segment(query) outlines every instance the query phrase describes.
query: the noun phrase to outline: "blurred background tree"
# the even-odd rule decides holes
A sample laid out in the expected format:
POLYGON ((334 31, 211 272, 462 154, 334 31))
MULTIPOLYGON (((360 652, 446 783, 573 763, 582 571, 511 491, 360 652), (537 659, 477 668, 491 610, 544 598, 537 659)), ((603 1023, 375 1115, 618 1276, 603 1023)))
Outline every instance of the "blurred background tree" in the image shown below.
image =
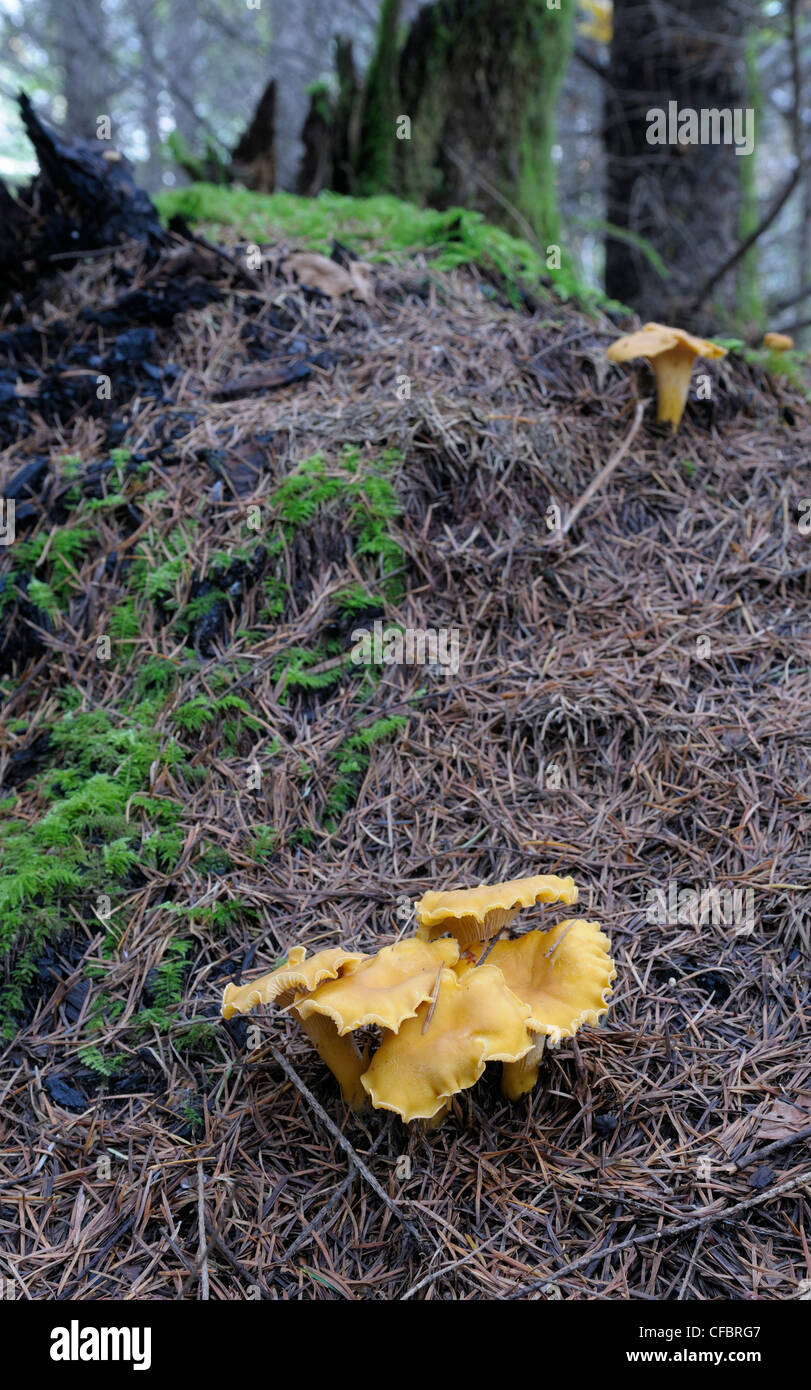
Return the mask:
POLYGON ((23 86, 44 118, 74 137, 94 138, 99 115, 111 117, 113 140, 135 163, 139 178, 152 191, 200 177, 316 195, 323 187, 357 195, 384 191, 439 207, 468 205, 542 248, 557 241, 580 277, 649 316, 723 320, 752 335, 764 324, 801 332, 811 306, 811 0, 624 0, 331 0, 40 0, 3 0, 0 16, 0 177, 21 179, 33 168, 31 149, 21 132, 14 97, 23 86), (729 146, 648 145, 646 112, 673 99, 682 107, 754 107, 758 139, 754 156, 737 158, 729 146), (396 140, 393 124, 401 115, 411 119, 411 139, 396 140))

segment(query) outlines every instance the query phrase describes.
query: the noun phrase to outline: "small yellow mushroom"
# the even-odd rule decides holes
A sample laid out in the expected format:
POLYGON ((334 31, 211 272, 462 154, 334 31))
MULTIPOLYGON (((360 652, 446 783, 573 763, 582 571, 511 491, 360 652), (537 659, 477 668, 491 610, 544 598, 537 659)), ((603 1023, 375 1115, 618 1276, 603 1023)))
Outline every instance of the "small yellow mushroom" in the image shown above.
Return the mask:
POLYGON ((303 1018, 298 1005, 326 981, 335 979, 365 959, 361 953, 349 953, 337 948, 323 950, 308 958, 304 947, 294 947, 284 965, 252 982, 240 987, 230 983, 226 986, 222 1003, 222 1016, 226 1019, 249 1012, 260 1004, 271 1003, 292 1013, 317 1050, 319 1056, 339 1082, 344 1100, 355 1109, 361 1109, 366 1102, 360 1079, 366 1063, 352 1038, 339 1035, 333 1019, 317 1014, 303 1018))
POLYGON ((609 954, 610 943, 597 922, 572 919, 559 923, 547 932, 534 931, 515 939, 497 942, 490 953, 489 962, 499 968, 509 989, 531 1009, 528 1028, 535 1036, 533 1047, 521 1059, 503 1066, 502 1090, 513 1101, 532 1089, 536 1083, 546 1038, 553 1044, 573 1035, 586 1023, 597 1023, 606 1012, 616 971, 609 954))
POLYGON ((795 345, 793 338, 788 335, 776 332, 767 332, 763 338, 763 346, 770 350, 778 352, 784 352, 793 349, 795 345))
POLYGON ((548 874, 518 879, 489 886, 482 884, 475 888, 425 893, 417 906, 417 936, 428 942, 448 933, 455 937, 463 951, 476 944, 488 941, 511 922, 520 910, 539 902, 548 903, 563 902, 570 906, 577 901, 578 891, 572 879, 548 874))
POLYGON ((433 1001, 421 1004, 415 1016, 404 1022, 397 1033, 387 1033, 361 1081, 375 1108, 395 1111, 406 1123, 417 1119, 440 1120, 454 1095, 476 1084, 489 1061, 516 1062, 533 1047, 527 1024, 531 1011, 506 985, 501 971, 488 964, 469 971, 460 979, 447 967, 442 969, 433 1001))
POLYGON ((657 381, 658 401, 657 421, 670 423, 674 431, 681 420, 688 396, 691 375, 695 358, 719 359, 726 356, 726 350, 713 342, 694 336, 680 329, 650 322, 640 331, 621 337, 608 347, 606 354, 609 361, 621 364, 643 356, 649 360, 657 381))

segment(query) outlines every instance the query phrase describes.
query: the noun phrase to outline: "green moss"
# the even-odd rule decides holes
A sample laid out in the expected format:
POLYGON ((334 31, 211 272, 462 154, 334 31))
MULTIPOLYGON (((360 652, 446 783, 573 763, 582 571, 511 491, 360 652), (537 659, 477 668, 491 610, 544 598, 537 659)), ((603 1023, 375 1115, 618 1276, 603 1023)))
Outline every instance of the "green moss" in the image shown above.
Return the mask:
POLYGON ((229 728, 235 729, 239 732, 243 727, 253 732, 258 731, 262 725, 250 714, 250 707, 244 698, 231 694, 227 694, 219 698, 211 699, 206 695, 200 694, 176 708, 172 716, 174 723, 187 734, 196 734, 215 722, 222 721, 223 731, 226 735, 229 728), (227 720, 228 714, 241 716, 239 720, 227 720))
POLYGON ((561 297, 573 297, 587 308, 608 302, 598 290, 581 284, 569 266, 551 271, 536 246, 485 220, 480 213, 459 207, 437 212, 385 194, 362 199, 323 191, 315 200, 284 193, 265 195, 235 188, 223 189, 208 183, 158 194, 156 201, 165 220, 177 212, 216 240, 240 239, 260 243, 290 237, 328 255, 335 238, 370 260, 400 263, 420 252, 428 255, 437 271, 449 271, 462 266, 477 266, 502 276, 507 293, 517 302, 523 288, 540 297, 546 293, 541 282, 552 278, 561 297))
POLYGON ((561 9, 549 9, 545 0, 534 0, 528 32, 518 47, 516 61, 521 70, 532 74, 523 104, 519 144, 519 168, 516 195, 516 206, 544 244, 559 244, 561 239, 552 148, 555 141, 555 118, 560 90, 573 46, 575 4, 570 0, 561 0, 561 9))
MULTIPOLYGON (((14 577, 21 586, 26 588, 29 601, 51 617, 67 608, 70 599, 80 588, 77 571, 93 539, 92 531, 74 524, 46 531, 35 537, 19 540, 14 547, 14 577)), ((8 582, 3 592, 9 597, 8 582)))
POLYGON ((391 738, 407 724, 407 716, 386 716, 378 719, 344 741, 333 756, 336 775, 327 795, 322 818, 323 827, 332 833, 336 830, 341 819, 355 803, 362 779, 370 764, 372 751, 376 745, 391 738))
MULTIPOLYGON (((165 836, 181 814, 182 806, 138 795, 149 786, 150 770, 157 764, 176 769, 183 755, 174 743, 163 746, 155 729, 126 716, 118 720, 103 709, 89 712, 70 712, 49 729, 51 766, 36 779, 44 809, 34 820, 8 819, 0 825, 0 958, 6 958, 6 985, 0 993, 0 1029, 10 1035, 23 1004, 26 988, 34 981, 41 950, 78 919, 97 924, 100 898, 110 902, 103 953, 112 954, 121 929, 115 921, 115 899, 123 900, 129 890, 127 880, 134 867, 150 858, 149 837, 155 820, 159 821, 158 837, 165 836), (154 818, 154 806, 160 805, 161 815, 154 818)), ((182 835, 175 845, 176 857, 182 847, 182 835)))
POLYGON ((366 79, 357 170, 357 189, 362 194, 392 191, 394 187, 395 145, 395 122, 398 104, 397 65, 398 44, 397 37, 401 0, 383 0, 379 18, 376 46, 366 79))
MULTIPOLYGON (((756 38, 751 37, 746 40, 745 53, 748 105, 752 110, 755 127, 754 149, 751 154, 740 159, 741 201, 738 230, 741 240, 745 240, 757 227, 760 215, 757 190, 756 169, 757 133, 760 120, 761 98, 758 71, 758 44, 756 38)), ((741 260, 738 279, 738 313, 740 321, 749 330, 756 328, 762 331, 765 324, 765 308, 759 270, 759 250, 756 242, 741 260)))
POLYGON ((249 853, 254 862, 262 864, 271 858, 276 849, 278 841, 278 833, 275 829, 261 824, 254 832, 249 843, 249 853))
POLYGON ((404 565, 403 553, 388 526, 403 510, 389 475, 401 459, 397 451, 387 450, 377 460, 363 461, 357 448, 345 447, 336 466, 328 467, 322 455, 317 454, 299 464, 280 484, 270 498, 287 539, 291 538, 296 528, 312 522, 321 509, 333 505, 338 513, 342 529, 352 538, 355 556, 363 557, 387 599, 396 599, 403 590, 398 573, 404 565))

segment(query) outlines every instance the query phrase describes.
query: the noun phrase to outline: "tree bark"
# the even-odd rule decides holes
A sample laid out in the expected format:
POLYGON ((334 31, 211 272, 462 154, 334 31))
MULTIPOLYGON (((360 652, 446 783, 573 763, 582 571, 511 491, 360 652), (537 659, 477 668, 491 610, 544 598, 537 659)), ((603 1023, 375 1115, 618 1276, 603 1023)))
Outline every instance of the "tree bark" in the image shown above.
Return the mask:
MULTIPOLYGON (((679 111, 746 110, 743 25, 739 0, 717 0, 709 11, 705 0, 680 0, 679 6, 663 5, 657 0, 615 0, 609 77, 614 89, 606 107, 605 142, 608 160, 607 221, 630 234, 629 240, 607 237, 605 287, 608 294, 633 307, 643 319, 678 321, 679 309, 716 265, 720 265, 739 240, 744 162, 755 155, 736 155, 733 143, 649 144, 648 112, 675 102, 679 111), (664 280, 637 242, 642 237, 667 265, 668 277, 664 280)), ((735 309, 737 275, 730 273, 716 289, 716 308, 735 309)))
POLYGON ((518 234, 528 227, 545 243, 559 239, 553 156, 554 120, 560 87, 572 49, 575 0, 559 0, 560 8, 548 8, 546 0, 442 0, 436 5, 423 7, 412 27, 399 63, 400 113, 411 117, 411 139, 396 141, 397 191, 407 198, 445 208, 455 205, 471 206, 518 234))

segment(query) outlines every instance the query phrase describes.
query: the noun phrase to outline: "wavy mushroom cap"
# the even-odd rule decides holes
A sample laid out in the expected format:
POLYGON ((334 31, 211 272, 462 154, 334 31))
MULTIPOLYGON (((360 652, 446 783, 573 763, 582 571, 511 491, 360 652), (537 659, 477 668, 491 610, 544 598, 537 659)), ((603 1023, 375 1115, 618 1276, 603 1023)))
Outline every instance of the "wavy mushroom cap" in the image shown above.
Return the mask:
POLYGON ((299 946, 292 948, 286 961, 274 970, 252 982, 239 986, 231 982, 226 985, 222 1002, 222 1017, 227 1020, 237 1014, 245 1014, 261 1004, 275 1003, 280 1007, 286 1007, 300 994, 308 994, 325 981, 339 977, 348 967, 363 961, 363 953, 350 953, 338 948, 330 948, 317 952, 308 958, 306 948, 299 946))
POLYGON ((683 330, 654 322, 649 322, 640 330, 617 339, 605 350, 608 360, 619 363, 642 357, 653 359, 661 354, 680 348, 685 349, 694 358, 698 356, 709 359, 719 359, 726 356, 726 349, 711 341, 697 337, 683 330))
POLYGON ((445 934, 452 934, 464 950, 475 942, 485 942, 510 923, 520 910, 539 902, 548 903, 563 902, 570 906, 577 901, 578 891, 571 877, 561 878, 555 875, 541 875, 513 880, 488 886, 483 884, 475 888, 425 893, 417 906, 417 934, 423 941, 432 941, 445 934))
POLYGON ((616 971, 609 953, 611 944, 597 922, 571 918, 546 931, 533 931, 515 939, 495 943, 488 961, 499 968, 509 989, 531 1009, 528 1025, 531 1031, 547 1035, 554 1042, 572 1036, 586 1023, 597 1023, 606 1012, 616 971))
POLYGON ((793 338, 788 335, 776 332, 767 332, 763 338, 763 345, 765 348, 779 352, 787 351, 793 349, 795 345, 793 338))
POLYGON ((502 1090, 508 1098, 515 1101, 532 1090, 537 1081, 545 1042, 558 1043, 562 1038, 573 1036, 584 1023, 596 1023, 605 1013, 616 973, 609 952, 609 941, 596 922, 572 918, 545 932, 535 931, 515 940, 495 943, 490 958, 501 969, 508 986, 532 1009, 528 1027, 535 1036, 533 1047, 524 1057, 503 1067, 502 1090))
POLYGON ((420 1005, 415 1017, 405 1021, 397 1034, 387 1034, 361 1081, 375 1108, 396 1111, 405 1122, 436 1117, 445 1110, 452 1096, 476 1084, 489 1061, 515 1062, 527 1054, 533 1043, 526 1024, 531 1011, 506 985, 501 971, 488 963, 458 979, 451 968, 443 968, 433 1002, 420 1005))
POLYGON ((404 1021, 415 1017, 419 1006, 433 997, 440 971, 455 964, 459 955, 459 945, 452 939, 432 944, 418 939, 410 938, 382 949, 372 958, 365 957, 356 964, 350 964, 340 976, 322 985, 296 1006, 296 1012, 303 1020, 316 1013, 331 1018, 340 1036, 359 1028, 372 1025, 396 1032, 404 1021))

